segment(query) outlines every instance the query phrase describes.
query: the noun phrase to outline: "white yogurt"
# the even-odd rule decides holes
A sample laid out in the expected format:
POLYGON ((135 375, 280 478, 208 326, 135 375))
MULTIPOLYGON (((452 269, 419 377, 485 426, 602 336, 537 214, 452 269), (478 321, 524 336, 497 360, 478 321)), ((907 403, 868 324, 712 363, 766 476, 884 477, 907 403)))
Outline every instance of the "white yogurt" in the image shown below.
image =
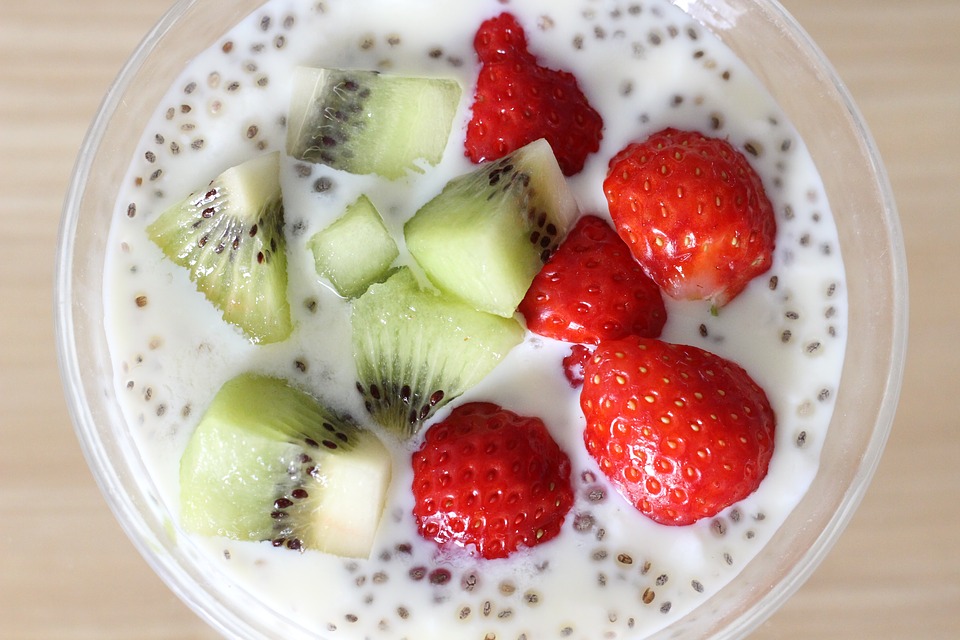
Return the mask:
POLYGON ((844 354, 847 312, 844 273, 835 228, 821 182, 802 142, 757 80, 708 31, 665 0, 619 3, 594 0, 478 0, 467 4, 434 0, 272 0, 192 62, 159 106, 119 191, 108 256, 105 319, 123 411, 161 498, 177 522, 179 456, 207 404, 223 381, 251 369, 284 377, 369 425, 354 380, 347 306, 316 276, 306 240, 365 192, 400 239, 403 222, 450 178, 471 169, 461 150, 477 68, 471 42, 480 22, 507 9, 525 26, 531 48, 544 65, 572 71, 605 124, 601 148, 571 182, 583 213, 607 214, 601 186, 609 158, 626 144, 667 126, 699 129, 747 150, 777 211, 777 244, 773 268, 714 318, 707 303, 669 302, 664 339, 703 347, 740 363, 766 389, 778 419, 776 450, 766 479, 755 493, 713 520, 682 528, 659 526, 642 517, 609 487, 584 449, 577 393, 563 377, 560 362, 569 346, 530 335, 489 377, 454 403, 483 399, 544 420, 573 462, 576 501, 559 537, 518 557, 486 562, 443 553, 417 535, 411 512, 409 453, 418 443, 394 444, 395 470, 387 510, 370 560, 349 561, 315 552, 298 553, 258 543, 181 537, 233 589, 245 589, 277 612, 321 637, 397 639, 641 638, 687 613, 725 586, 763 547, 808 488, 830 420, 844 354), (392 183, 283 158, 293 336, 283 343, 256 347, 228 324, 179 269, 148 240, 145 228, 163 210, 224 169, 263 151, 282 150, 291 69, 299 63, 457 78, 464 90, 460 113, 443 162, 392 183))

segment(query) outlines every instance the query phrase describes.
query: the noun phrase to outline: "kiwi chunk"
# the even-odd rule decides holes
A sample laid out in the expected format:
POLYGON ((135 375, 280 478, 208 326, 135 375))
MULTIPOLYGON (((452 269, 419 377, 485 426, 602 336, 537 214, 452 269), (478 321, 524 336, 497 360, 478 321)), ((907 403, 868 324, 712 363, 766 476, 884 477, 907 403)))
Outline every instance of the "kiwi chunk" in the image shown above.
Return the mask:
POLYGON ((333 413, 308 394, 279 379, 253 374, 244 374, 225 383, 217 393, 189 441, 180 461, 181 524, 189 532, 246 541, 271 541, 274 546, 300 550, 312 549, 347 557, 368 557, 381 519, 391 474, 391 456, 377 437, 333 413))
POLYGON ((238 327, 255 343, 270 343, 282 341, 290 335, 292 327, 287 291, 287 266, 283 203, 279 175, 279 151, 251 159, 228 169, 216 177, 207 185, 166 210, 148 226, 148 234, 170 260, 189 271, 189 276, 196 286, 221 312, 226 321, 238 327))
POLYGON ((455 80, 391 75, 372 71, 298 67, 294 72, 292 97, 287 122, 287 153, 297 159, 323 164, 355 174, 375 173, 391 180, 402 177, 408 171, 422 172, 418 160, 434 165, 440 161, 446 147, 461 95, 460 85, 455 80))
POLYGON ((401 267, 384 282, 373 285, 353 303, 352 317, 353 345, 358 377, 357 388, 363 396, 368 410, 377 422, 403 438, 411 437, 436 410, 482 380, 523 337, 523 329, 517 321, 481 312, 454 298, 421 287, 410 267, 401 267))
POLYGON ((578 207, 548 143, 541 138, 500 159, 450 181, 439 194, 420 208, 404 227, 407 248, 432 282, 440 289, 458 297, 482 311, 506 317, 512 316, 535 276, 563 238, 578 214, 578 207))
POLYGON ((343 215, 311 238, 308 243, 313 253, 318 274, 328 279, 338 293, 345 298, 353 298, 363 293, 370 284, 384 278, 393 262, 400 255, 397 245, 384 223, 377 209, 367 197, 362 195, 358 200, 349 206, 343 215))

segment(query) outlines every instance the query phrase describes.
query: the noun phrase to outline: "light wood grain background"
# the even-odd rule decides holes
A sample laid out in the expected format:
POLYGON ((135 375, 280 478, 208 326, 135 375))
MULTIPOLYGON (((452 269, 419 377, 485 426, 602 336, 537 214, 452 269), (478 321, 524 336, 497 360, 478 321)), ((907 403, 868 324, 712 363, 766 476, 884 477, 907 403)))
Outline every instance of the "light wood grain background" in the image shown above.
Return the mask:
MULTIPOLYGON (((214 634, 160 583, 115 524, 83 460, 61 394, 54 350, 51 287, 60 207, 78 147, 103 93, 132 49, 168 6, 168 0, 0 0, 0 220, 11 235, 0 246, 0 638, 26 640, 213 638, 214 634)), ((755 638, 881 638, 952 639, 960 637, 960 415, 958 348, 960 304, 955 284, 960 280, 960 4, 957 0, 785 0, 785 4, 827 53, 859 104, 883 154, 899 204, 910 264, 911 340, 903 395, 894 431, 874 483, 852 523, 819 570, 784 607, 755 634, 755 638)))

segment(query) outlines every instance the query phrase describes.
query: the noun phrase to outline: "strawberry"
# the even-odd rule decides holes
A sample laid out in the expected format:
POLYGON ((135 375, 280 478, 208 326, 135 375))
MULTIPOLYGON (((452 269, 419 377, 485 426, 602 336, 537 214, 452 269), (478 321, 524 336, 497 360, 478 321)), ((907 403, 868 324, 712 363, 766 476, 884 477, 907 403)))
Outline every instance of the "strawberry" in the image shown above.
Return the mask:
POLYGON ((505 557, 521 548, 538 545, 556 536, 573 502, 569 460, 552 438, 540 418, 520 416, 491 403, 475 402, 456 407, 447 418, 428 429, 420 449, 412 456, 414 513, 420 535, 442 545, 453 544, 488 559, 505 557))
POLYGON ((621 494, 641 512, 660 524, 685 525, 713 515, 752 493, 765 476, 773 451, 776 420, 765 393, 739 365, 696 347, 672 344, 652 339, 633 337, 601 343, 586 365, 580 403, 587 421, 584 439, 588 451, 621 494))
POLYGON ((699 133, 668 128, 641 142, 631 143, 612 159, 603 185, 612 218, 618 232, 647 272, 669 296, 679 299, 710 299, 716 308, 724 306, 744 289, 750 280, 768 270, 772 263, 776 226, 773 209, 759 177, 745 158, 725 140, 707 137, 699 133))
POLYGON ((572 388, 577 388, 583 385, 584 379, 584 370, 586 363, 593 355, 593 349, 581 344, 575 344, 571 346, 569 354, 563 358, 562 363, 564 374, 572 388))
POLYGON ((659 337, 667 316, 659 287, 650 279, 632 256, 629 249, 606 221, 596 216, 583 216, 534 279, 518 309, 526 319, 528 329, 540 335, 567 342, 597 344, 602 340, 621 338, 631 334, 649 337, 659 337))
POLYGON ((507 12, 482 23, 475 36, 474 46, 481 64, 473 105, 472 118, 467 127, 465 147, 466 156, 476 163, 497 159, 537 139, 547 138, 564 174, 570 176, 582 170, 587 155, 598 150, 601 138, 602 118, 590 105, 570 72, 543 67, 528 50, 525 32, 514 16, 507 12))

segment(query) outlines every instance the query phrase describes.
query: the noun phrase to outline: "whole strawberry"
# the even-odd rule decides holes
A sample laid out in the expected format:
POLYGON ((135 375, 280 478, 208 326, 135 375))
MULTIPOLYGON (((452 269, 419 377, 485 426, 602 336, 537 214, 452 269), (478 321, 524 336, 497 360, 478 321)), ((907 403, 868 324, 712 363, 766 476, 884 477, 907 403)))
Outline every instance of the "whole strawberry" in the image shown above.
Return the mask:
POLYGON ((598 344, 601 340, 621 338, 630 335, 658 337, 666 321, 667 315, 659 288, 644 272, 620 237, 606 221, 596 216, 583 216, 535 278, 518 308, 525 318, 529 330, 542 336, 573 343, 598 344))
POLYGON ((604 188, 611 216, 618 232, 650 276, 669 296, 679 299, 708 299, 717 307, 722 307, 740 293, 750 280, 768 270, 772 263, 776 226, 773 208, 765 193, 761 180, 743 155, 723 139, 707 137, 697 132, 665 129, 644 141, 628 145, 611 160, 604 188))
POLYGON ((584 439, 587 449, 620 493, 637 509, 655 521, 667 525, 686 525, 717 513, 751 494, 765 477, 773 451, 776 420, 765 393, 740 366, 702 349, 643 338, 630 338, 602 343, 585 365, 581 404, 586 420, 584 439))
POLYGON ((541 66, 534 55, 528 51, 524 30, 513 15, 505 13, 482 23, 475 36, 474 46, 481 63, 473 105, 472 118, 467 127, 465 147, 466 155, 475 163, 497 159, 537 139, 547 138, 564 174, 570 176, 582 170, 586 156, 598 150, 603 123, 601 116, 591 107, 572 73, 541 66))
POLYGON ((475 402, 459 406, 443 421, 434 425, 426 432, 424 442, 412 458, 413 473, 414 515, 421 535, 442 545, 453 544, 466 549, 472 554, 491 559, 505 557, 522 548, 529 548, 552 539, 559 533, 562 523, 573 502, 569 460, 549 434, 543 422, 537 418, 520 416, 491 403, 475 402))

